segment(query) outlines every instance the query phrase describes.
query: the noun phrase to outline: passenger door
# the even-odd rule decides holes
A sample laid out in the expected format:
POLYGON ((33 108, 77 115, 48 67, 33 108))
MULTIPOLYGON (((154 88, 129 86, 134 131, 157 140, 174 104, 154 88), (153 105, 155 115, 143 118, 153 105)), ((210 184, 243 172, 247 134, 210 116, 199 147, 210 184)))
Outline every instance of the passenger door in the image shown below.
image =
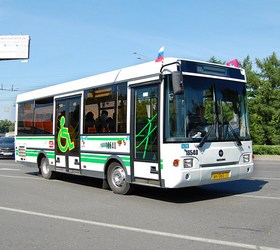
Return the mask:
POLYGON ((56 171, 63 171, 75 173, 80 173, 80 128, 81 96, 73 96, 71 97, 56 99, 56 137, 56 145, 55 149, 56 157, 56 171))
POLYGON ((159 133, 159 84, 149 84, 151 85, 140 86, 132 88, 131 127, 131 147, 132 157, 131 159, 132 181, 155 185, 160 185, 160 156, 159 133))

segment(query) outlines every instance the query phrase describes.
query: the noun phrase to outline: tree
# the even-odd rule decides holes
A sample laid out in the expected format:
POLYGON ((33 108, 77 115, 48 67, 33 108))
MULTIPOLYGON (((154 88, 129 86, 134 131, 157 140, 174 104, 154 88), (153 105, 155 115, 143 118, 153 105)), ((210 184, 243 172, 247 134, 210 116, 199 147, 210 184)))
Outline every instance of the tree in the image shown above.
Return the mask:
POLYGON ((248 102, 250 118, 250 127, 251 133, 254 143, 269 145, 280 144, 280 69, 280 62, 274 52, 272 55, 262 60, 256 59, 255 61, 259 71, 253 71, 253 65, 248 55, 244 60, 242 65, 245 69, 247 74, 248 88, 248 102))
POLYGON ((258 97, 253 104, 259 104, 255 111, 259 115, 258 120, 263 128, 264 132, 263 144, 273 145, 274 144, 280 144, 280 87, 280 61, 277 57, 275 52, 271 55, 263 60, 256 59, 256 63, 260 71, 260 79, 261 85, 257 91, 258 97))
POLYGON ((224 61, 222 61, 218 59, 214 56, 212 56, 209 60, 209 62, 219 64, 226 64, 226 62, 224 61))
POLYGON ((3 133, 12 132, 14 128, 14 124, 10 121, 6 119, 4 120, 0 120, 0 133, 3 133))

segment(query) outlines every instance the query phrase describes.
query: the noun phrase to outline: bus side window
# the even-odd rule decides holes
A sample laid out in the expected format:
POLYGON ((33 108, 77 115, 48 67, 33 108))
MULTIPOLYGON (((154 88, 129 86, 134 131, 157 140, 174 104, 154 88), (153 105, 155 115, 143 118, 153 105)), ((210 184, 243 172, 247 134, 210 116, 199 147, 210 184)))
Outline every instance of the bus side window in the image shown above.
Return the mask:
POLYGON ((89 89, 84 91, 84 114, 85 112, 84 121, 84 133, 124 133, 126 132, 126 121, 127 117, 126 113, 127 105, 127 83, 121 83, 89 89), (88 117, 89 112, 92 112, 95 120, 93 126, 90 120, 93 120, 88 117))

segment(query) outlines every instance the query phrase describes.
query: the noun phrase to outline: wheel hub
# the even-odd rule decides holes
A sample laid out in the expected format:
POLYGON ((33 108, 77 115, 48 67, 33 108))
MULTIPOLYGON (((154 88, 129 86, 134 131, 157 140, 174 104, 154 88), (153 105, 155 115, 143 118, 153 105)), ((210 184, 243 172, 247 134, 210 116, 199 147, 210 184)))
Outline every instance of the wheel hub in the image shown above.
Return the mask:
POLYGON ((44 173, 47 174, 49 171, 47 164, 44 162, 45 163, 41 166, 43 167, 41 168, 44 173))
POLYGON ((113 172, 112 178, 113 182, 116 186, 121 187, 125 181, 125 173, 123 169, 121 168, 116 168, 113 172))

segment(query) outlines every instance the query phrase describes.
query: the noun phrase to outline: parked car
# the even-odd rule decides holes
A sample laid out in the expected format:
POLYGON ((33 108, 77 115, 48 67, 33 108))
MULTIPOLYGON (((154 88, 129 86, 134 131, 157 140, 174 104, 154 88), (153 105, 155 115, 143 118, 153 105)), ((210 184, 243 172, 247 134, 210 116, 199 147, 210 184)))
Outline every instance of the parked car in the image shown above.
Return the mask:
POLYGON ((0 137, 0 158, 10 158, 14 159, 15 157, 15 148, 14 137, 0 137))

